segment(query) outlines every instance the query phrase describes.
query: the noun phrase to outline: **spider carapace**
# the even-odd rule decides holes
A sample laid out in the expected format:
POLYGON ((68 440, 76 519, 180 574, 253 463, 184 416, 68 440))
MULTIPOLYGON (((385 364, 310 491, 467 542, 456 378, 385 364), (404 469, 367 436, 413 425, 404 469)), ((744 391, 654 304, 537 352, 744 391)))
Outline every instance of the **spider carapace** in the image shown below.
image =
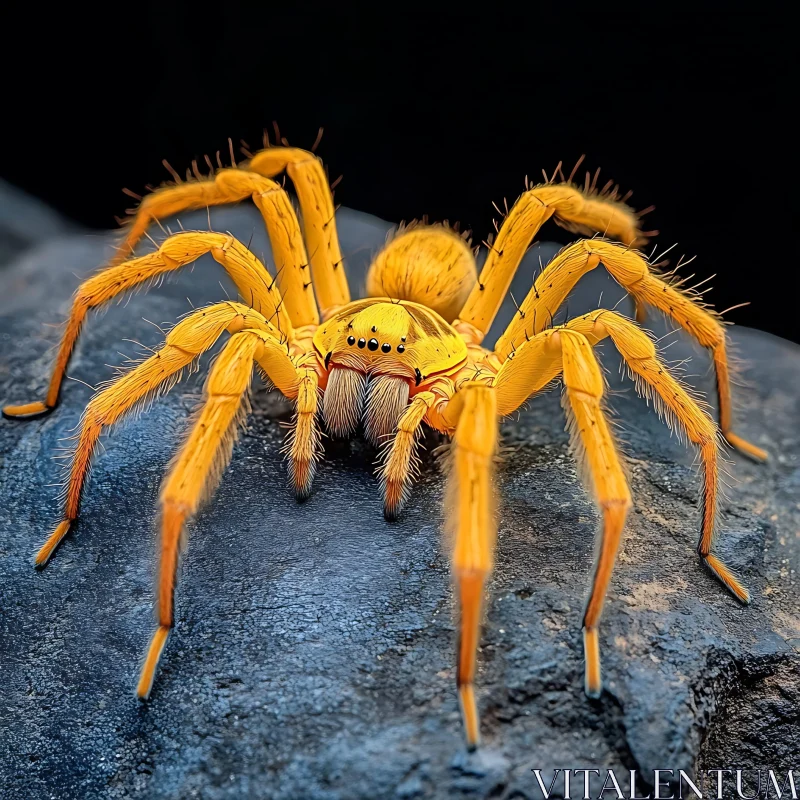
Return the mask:
POLYGON ((310 493, 316 463, 322 457, 321 436, 349 437, 359 429, 380 448, 379 473, 387 519, 399 514, 418 466, 417 441, 423 424, 450 436, 445 516, 460 614, 457 654, 457 683, 468 746, 478 744, 479 726, 474 684, 483 598, 492 567, 496 527, 493 475, 501 420, 560 377, 563 384, 563 405, 574 450, 597 504, 600 523, 598 555, 583 620, 586 693, 600 696, 599 620, 631 498, 604 408, 605 381, 593 347, 611 338, 636 383, 698 451, 702 484, 699 554, 702 561, 742 603, 750 601, 747 589, 712 551, 717 513, 720 438, 756 460, 767 454, 733 433, 725 329, 717 314, 659 274, 636 248, 646 241, 637 214, 611 191, 554 178, 526 189, 505 217, 479 274, 467 239, 445 225, 414 224, 398 230, 373 260, 368 273, 366 299, 351 301, 337 234, 331 192, 319 158, 301 149, 267 146, 241 165, 203 175, 198 169, 143 198, 110 265, 77 288, 45 400, 4 408, 6 418, 35 417, 56 407, 65 370, 88 310, 210 253, 230 275, 244 301, 219 303, 190 313, 170 330, 161 349, 94 395, 84 414, 69 468, 62 519, 35 558, 42 567, 76 521, 89 466, 102 430, 172 386, 225 331, 231 335, 210 370, 200 408, 161 490, 161 553, 156 608, 158 621, 138 683, 138 696, 149 697, 156 667, 173 622, 174 589, 183 528, 214 487, 231 454, 236 431, 246 415, 254 363, 269 384, 293 402, 295 413, 285 447, 292 483, 299 499, 310 493), (598 310, 554 327, 551 319, 580 277, 602 264, 634 299, 639 323, 648 305, 660 310, 710 351, 716 371, 720 426, 661 361, 651 336, 635 321, 611 310, 598 310), (172 234, 153 251, 137 256, 133 249, 152 222, 189 210, 250 199, 261 211, 271 242, 274 274, 232 235, 209 231, 172 234), (550 218, 574 233, 599 234, 566 247, 540 273, 510 324, 491 349, 481 345, 525 252, 543 223, 550 218), (303 236, 293 204, 275 177, 284 171, 293 180, 303 221, 303 236))

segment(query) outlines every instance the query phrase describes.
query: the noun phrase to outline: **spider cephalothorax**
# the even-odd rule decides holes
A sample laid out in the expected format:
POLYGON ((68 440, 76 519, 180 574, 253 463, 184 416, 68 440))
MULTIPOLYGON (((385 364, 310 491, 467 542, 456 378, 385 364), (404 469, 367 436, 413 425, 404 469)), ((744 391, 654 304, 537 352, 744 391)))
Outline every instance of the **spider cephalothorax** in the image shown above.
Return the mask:
POLYGON ((473 686, 483 593, 492 566, 496 527, 492 471, 498 445, 499 421, 560 377, 564 385, 564 406, 572 441, 594 493, 601 518, 597 565, 584 616, 587 694, 598 696, 601 690, 598 624, 631 497, 603 406, 605 383, 592 347, 610 337, 642 391, 651 396, 698 450, 703 486, 699 556, 742 603, 750 600, 746 589, 712 551, 717 505, 719 434, 748 455, 762 460, 767 455, 732 432, 725 329, 716 315, 658 276, 635 247, 646 240, 638 226, 638 216, 615 196, 554 179, 528 189, 507 214, 479 275, 467 240, 445 225, 416 224, 400 230, 374 258, 368 274, 366 299, 351 301, 338 241, 331 193, 321 163, 312 153, 287 147, 266 147, 241 166, 194 178, 153 192, 141 204, 112 265, 78 287, 45 400, 3 409, 6 417, 34 417, 56 407, 64 373, 87 311, 128 290, 210 254, 226 269, 246 303, 227 301, 194 311, 170 330, 161 349, 95 395, 83 416, 69 470, 63 517, 35 559, 43 567, 75 521, 92 456, 102 430, 172 385, 225 331, 232 335, 211 368, 199 413, 162 489, 161 546, 157 604, 158 623, 138 682, 139 697, 149 696, 160 654, 173 624, 174 586, 183 528, 213 488, 230 455, 237 427, 245 415, 254 362, 270 385, 294 402, 295 414, 285 448, 295 492, 300 499, 310 493, 323 430, 335 437, 351 437, 363 421, 365 436, 382 448, 380 475, 386 517, 399 514, 417 464, 416 441, 424 424, 451 438, 445 522, 453 535, 453 567, 461 612, 457 680, 468 745, 478 742, 478 718, 473 686), (662 311, 713 353, 720 409, 719 429, 659 358, 652 338, 633 321, 615 312, 601 309, 552 328, 552 317, 581 276, 602 264, 642 309, 648 304, 662 311), (189 231, 170 236, 155 251, 133 257, 133 249, 152 221, 190 209, 239 201, 251 197, 262 213, 271 242, 275 278, 245 245, 225 233, 189 231), (580 241, 563 249, 540 274, 509 326, 490 350, 481 345, 523 256, 542 224, 551 218, 568 230, 609 236, 580 241), (288 194, 272 178, 284 170, 294 182, 304 223, 304 238, 288 194))
POLYGON ((426 381, 434 377, 452 375, 463 366, 467 358, 467 347, 452 327, 433 310, 412 302, 375 299, 351 303, 339 310, 318 329, 314 337, 314 345, 327 370, 322 409, 327 428, 335 436, 349 436, 355 431, 364 410, 364 433, 374 444, 380 444, 394 432, 399 415, 408 403, 409 397, 426 381))

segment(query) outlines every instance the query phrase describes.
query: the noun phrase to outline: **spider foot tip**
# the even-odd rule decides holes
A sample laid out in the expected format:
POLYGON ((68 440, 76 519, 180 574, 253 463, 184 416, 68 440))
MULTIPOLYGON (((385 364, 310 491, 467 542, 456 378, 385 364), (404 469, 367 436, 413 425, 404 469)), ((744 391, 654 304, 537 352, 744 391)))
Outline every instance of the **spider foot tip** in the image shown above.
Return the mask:
POLYGON ((140 675, 139 681, 137 685, 137 697, 142 701, 146 701, 149 697, 154 681, 157 666, 170 632, 170 627, 166 625, 160 624, 153 634, 140 675))
POLYGON ((583 633, 584 641, 585 664, 584 690, 587 697, 593 700, 599 699, 602 694, 602 688, 601 666, 599 648, 599 635, 596 626, 586 626, 583 633))
POLYGON ((736 584, 728 587, 737 599, 742 605, 747 606, 751 604, 752 600, 751 594, 745 586, 738 582, 736 584))
POLYGON ((389 506, 385 505, 383 513, 384 515, 384 519, 389 522, 394 522, 398 520, 400 513, 400 509, 395 506, 389 506))
POLYGON ((313 481, 315 474, 315 464, 311 461, 293 460, 290 465, 290 482, 295 494, 295 498, 298 503, 302 503, 309 499, 312 493, 313 481))
POLYGON ((50 413, 54 410, 54 406, 49 406, 42 402, 39 401, 20 405, 7 405, 2 408, 2 416, 7 419, 12 420, 26 420, 38 418, 46 415, 50 413))
POLYGON ((585 693, 587 697, 591 700, 600 700, 602 693, 602 685, 598 686, 591 686, 587 684, 585 687, 585 693))
POLYGON ((745 456, 756 462, 761 463, 765 462, 770 459, 767 451, 751 443, 735 434, 729 432, 725 434, 725 438, 732 447, 740 453, 745 456))
POLYGON ((734 573, 723 561, 713 554, 701 555, 702 560, 711 571, 736 598, 744 605, 749 605, 751 601, 751 596, 749 591, 740 581, 734 573))
POLYGON ((62 520, 35 556, 34 563, 34 567, 38 570, 43 569, 49 561, 55 550, 69 531, 73 520, 62 520))
POLYGON ((403 487, 397 484, 393 481, 387 481, 384 491, 384 507, 383 511, 385 520, 391 522, 397 521, 405 504, 405 495, 403 491, 403 487))
POLYGON ((301 503, 305 503, 311 496, 312 492, 310 486, 305 486, 303 487, 295 487, 295 498, 296 502, 301 503))
POLYGON ((463 684, 458 689, 460 703, 465 733, 467 749, 471 752, 478 747, 480 738, 479 727, 479 720, 473 684, 463 684))

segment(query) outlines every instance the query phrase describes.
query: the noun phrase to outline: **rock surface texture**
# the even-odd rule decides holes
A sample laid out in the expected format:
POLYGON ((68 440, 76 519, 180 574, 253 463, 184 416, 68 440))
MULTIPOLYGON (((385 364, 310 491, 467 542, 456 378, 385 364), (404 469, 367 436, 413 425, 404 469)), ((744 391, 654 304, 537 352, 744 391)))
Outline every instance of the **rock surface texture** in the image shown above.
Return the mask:
MULTIPOLYGON (((443 481, 429 437, 420 480, 399 522, 384 522, 372 450, 361 442, 329 444, 309 501, 295 503, 280 453, 289 405, 258 390, 252 416, 213 500, 192 524, 177 593, 177 626, 168 644, 149 704, 133 696, 138 669, 151 633, 159 483, 200 393, 205 369, 174 389, 145 415, 110 434, 96 461, 79 522, 44 572, 33 571, 32 555, 58 519, 60 467, 51 458, 76 425, 92 391, 124 359, 162 340, 155 324, 172 321, 195 305, 224 298, 218 265, 207 257, 163 286, 89 320, 58 411, 38 421, 0 423, 0 798, 265 798, 329 800, 472 797, 525 798, 541 796, 531 769, 540 768, 546 783, 555 768, 637 769, 648 779, 656 768, 696 770, 758 766, 787 770, 800 751, 798 571, 800 567, 800 352, 796 346, 757 331, 732 328, 748 385, 739 389, 739 432, 770 451, 771 461, 759 466, 730 453, 730 488, 722 509, 718 551, 743 577, 755 601, 744 609, 701 566, 694 552, 700 524, 693 458, 619 375, 617 357, 609 344, 602 350, 635 500, 604 613, 601 635, 605 690, 600 702, 584 696, 581 617, 592 568, 596 515, 571 461, 557 390, 533 400, 527 410, 504 423, 498 552, 480 657, 479 691, 484 747, 472 756, 464 751, 454 683, 455 626, 448 560, 440 533, 443 481)), ((112 236, 69 234, 29 250, 0 276, 0 400, 20 402, 43 397, 58 331, 43 325, 63 320, 73 289, 111 254, 112 236)), ((337 216, 354 296, 363 290, 366 267, 391 225, 342 209, 337 216)), ((255 208, 212 209, 212 228, 230 231, 269 262, 268 244, 255 208)), ((584 280, 568 306, 571 315, 617 302, 623 292, 600 271, 584 280)), ((675 333, 669 359, 691 357, 688 381, 707 393, 712 387, 707 354, 675 333)), ((556 247, 531 250, 512 288, 518 300, 556 247)), ((207 228, 206 212, 183 216, 184 227, 207 228)), ((652 315, 648 326, 661 335, 666 324, 652 315)))

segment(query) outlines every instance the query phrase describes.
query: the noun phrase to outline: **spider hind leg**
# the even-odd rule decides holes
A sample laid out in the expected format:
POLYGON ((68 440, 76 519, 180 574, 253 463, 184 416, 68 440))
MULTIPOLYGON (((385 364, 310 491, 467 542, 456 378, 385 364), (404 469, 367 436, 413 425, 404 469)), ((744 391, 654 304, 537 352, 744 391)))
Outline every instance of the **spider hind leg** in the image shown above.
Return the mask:
POLYGON ((728 567, 711 551, 716 527, 718 481, 718 429, 712 420, 658 358, 653 340, 632 321, 615 312, 601 310, 579 317, 560 327, 539 333, 526 341, 507 358, 494 380, 499 412, 504 415, 510 413, 562 371, 566 388, 565 407, 579 464, 584 464, 602 516, 600 547, 592 588, 584 617, 586 664, 586 692, 596 698, 602 690, 597 629, 630 501, 629 491, 602 407, 604 381, 592 348, 606 337, 611 338, 631 372, 640 393, 651 396, 677 427, 699 451, 703 484, 703 496, 699 552, 704 563, 740 601, 747 602, 749 594, 728 567))
POLYGON ((725 329, 717 314, 695 302, 695 298, 655 274, 647 260, 639 253, 611 242, 600 240, 581 240, 567 247, 554 258, 537 278, 514 319, 495 345, 497 356, 504 358, 529 338, 543 331, 552 317, 582 276, 602 264, 610 274, 635 300, 638 320, 644 315, 645 307, 653 306, 681 327, 711 353, 714 364, 719 405, 719 425, 723 435, 732 446, 754 460, 763 461, 769 456, 765 451, 743 439, 732 431, 731 393, 725 329))

